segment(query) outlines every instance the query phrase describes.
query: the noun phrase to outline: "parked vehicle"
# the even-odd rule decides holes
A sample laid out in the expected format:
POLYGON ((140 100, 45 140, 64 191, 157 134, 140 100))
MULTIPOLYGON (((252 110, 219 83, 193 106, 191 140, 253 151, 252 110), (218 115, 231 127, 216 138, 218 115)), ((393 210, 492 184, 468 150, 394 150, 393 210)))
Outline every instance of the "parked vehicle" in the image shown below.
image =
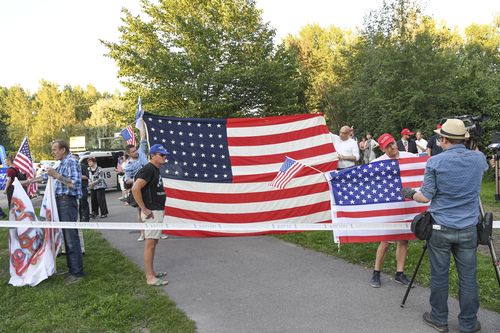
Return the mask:
POLYGON ((88 164, 87 162, 89 157, 94 157, 96 160, 98 166, 103 170, 108 190, 112 190, 119 189, 118 176, 116 170, 117 163, 119 157, 123 155, 123 151, 91 151, 85 152, 79 154, 81 166, 83 168, 88 168, 88 164))
MULTIPOLYGON (((88 164, 87 162, 89 157, 94 157, 96 160, 98 166, 102 169, 104 173, 106 178, 107 190, 114 190, 119 189, 118 176, 115 170, 118 161, 118 157, 123 156, 123 151, 86 151, 78 154, 80 159, 79 160, 82 168, 88 168, 88 164)), ((40 161, 40 165, 43 172, 46 167, 57 167, 60 161, 40 161)), ((44 183, 40 183, 38 186, 39 193, 44 194, 45 185, 44 183)))

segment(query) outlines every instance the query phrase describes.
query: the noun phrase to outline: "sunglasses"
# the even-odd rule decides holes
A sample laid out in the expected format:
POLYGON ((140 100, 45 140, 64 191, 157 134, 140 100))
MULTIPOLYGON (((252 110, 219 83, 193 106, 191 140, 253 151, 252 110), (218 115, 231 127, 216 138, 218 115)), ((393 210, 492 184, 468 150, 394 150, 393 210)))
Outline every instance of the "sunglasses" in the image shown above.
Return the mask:
POLYGON ((166 157, 168 155, 164 154, 159 153, 155 154, 158 155, 162 157, 166 157))

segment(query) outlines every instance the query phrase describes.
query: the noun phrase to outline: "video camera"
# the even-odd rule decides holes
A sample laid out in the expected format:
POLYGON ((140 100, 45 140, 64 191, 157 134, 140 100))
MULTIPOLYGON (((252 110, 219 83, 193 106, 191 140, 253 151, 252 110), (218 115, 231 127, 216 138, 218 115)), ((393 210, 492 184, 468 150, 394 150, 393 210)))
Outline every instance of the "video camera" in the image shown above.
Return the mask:
POLYGON ((486 118, 482 115, 477 116, 467 115, 461 115, 459 116, 452 116, 441 119, 439 123, 441 126, 445 123, 447 119, 459 119, 463 121, 466 129, 469 134, 469 138, 466 140, 465 145, 468 149, 475 150, 478 146, 478 144, 483 133, 483 130, 481 124, 486 118))
POLYGON ((500 202, 500 132, 496 132, 493 136, 492 141, 494 142, 487 146, 493 153, 493 157, 495 173, 495 182, 496 186, 495 197, 496 202, 500 202))

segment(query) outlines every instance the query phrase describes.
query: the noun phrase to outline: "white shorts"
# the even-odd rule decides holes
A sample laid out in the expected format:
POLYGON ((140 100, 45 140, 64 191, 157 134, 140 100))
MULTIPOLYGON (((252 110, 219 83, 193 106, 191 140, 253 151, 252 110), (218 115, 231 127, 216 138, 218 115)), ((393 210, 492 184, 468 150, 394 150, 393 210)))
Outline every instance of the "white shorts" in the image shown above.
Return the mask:
MULTIPOLYGON (((141 211, 141 220, 142 222, 155 223, 161 223, 163 222, 164 212, 163 210, 154 210, 152 211, 153 215, 153 218, 146 219, 146 215, 141 211)), ((148 239, 160 239, 161 234, 161 230, 145 230, 145 238, 148 239)))

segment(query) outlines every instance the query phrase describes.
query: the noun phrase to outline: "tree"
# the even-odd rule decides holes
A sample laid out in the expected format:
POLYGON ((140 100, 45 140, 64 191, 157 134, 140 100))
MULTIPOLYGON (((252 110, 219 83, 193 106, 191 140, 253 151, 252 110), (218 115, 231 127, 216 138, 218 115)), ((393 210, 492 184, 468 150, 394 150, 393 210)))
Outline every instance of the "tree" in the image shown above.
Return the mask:
POLYGON ((75 113, 75 109, 72 97, 67 93, 61 92, 56 84, 42 80, 39 88, 35 95, 33 102, 33 108, 36 114, 32 126, 32 132, 36 134, 36 140, 31 140, 32 149, 45 157, 50 156, 50 142, 56 139, 63 139, 67 140, 71 134, 67 129, 77 124, 77 118, 75 113))
POLYGON ((312 24, 302 28, 297 37, 292 36, 288 36, 284 43, 289 50, 296 53, 299 60, 299 70, 301 75, 305 98, 306 107, 308 111, 316 111, 324 113, 331 119, 333 112, 333 104, 331 98, 331 92, 337 88, 343 74, 346 70, 347 62, 347 58, 351 55, 349 51, 352 47, 353 37, 351 31, 346 31, 334 26, 323 28, 316 24, 312 24))
POLYGON ((27 134, 31 138, 32 131, 31 124, 34 115, 32 105, 31 96, 23 89, 19 86, 13 86, 6 91, 7 93, 4 102, 5 111, 7 115, 8 136, 10 140, 11 144, 10 148, 14 151, 16 151, 20 145, 24 136, 27 134))
POLYGON ((261 12, 257 9, 253 0, 211 0, 207 1, 189 0, 161 0, 154 3, 144 0, 142 4, 143 16, 134 16, 124 8, 124 25, 120 27, 121 37, 118 43, 102 41, 109 51, 109 56, 115 60, 119 68, 119 75, 131 93, 130 99, 135 99, 140 95, 146 110, 162 114, 197 117, 230 117, 294 113, 304 108, 300 103, 300 83, 296 67, 295 58, 284 49, 275 50, 273 43, 274 30, 261 20, 261 12))

